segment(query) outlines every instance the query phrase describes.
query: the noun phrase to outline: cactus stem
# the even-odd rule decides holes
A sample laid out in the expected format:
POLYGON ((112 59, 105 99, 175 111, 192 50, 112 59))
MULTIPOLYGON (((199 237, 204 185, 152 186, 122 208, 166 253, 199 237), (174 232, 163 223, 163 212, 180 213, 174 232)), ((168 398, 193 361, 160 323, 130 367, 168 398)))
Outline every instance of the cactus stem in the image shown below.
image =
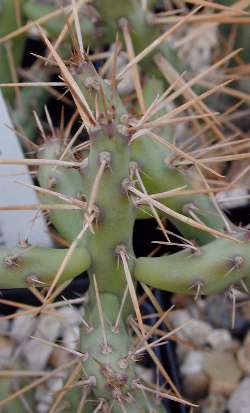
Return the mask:
POLYGON ((148 196, 147 201, 149 205, 152 212, 152 214, 156 220, 163 234, 164 235, 168 242, 170 242, 170 240, 166 230, 160 218, 156 208, 155 207, 152 202, 150 202, 152 198, 149 196, 141 178, 138 168, 136 169, 135 170, 135 175, 139 183, 144 194, 145 194, 148 196))
POLYGON ((21 268, 22 266, 21 267, 22 261, 22 259, 19 254, 18 256, 17 254, 15 255, 8 255, 4 257, 2 261, 3 261, 4 268, 5 267, 9 269, 14 268, 12 267, 17 267, 21 268))
POLYGON ((120 330, 120 328, 119 327, 122 315, 124 306, 127 299, 128 291, 129 290, 128 285, 127 285, 124 292, 121 303, 117 317, 117 318, 113 327, 112 330, 115 334, 118 334, 120 330))
MULTIPOLYGON (((0 251, 0 284, 2 289, 9 288, 26 288, 31 285, 37 284, 38 286, 51 284, 59 267, 67 254, 67 250, 31 247, 26 249, 20 247, 16 248, 2 248, 0 251)), ((64 282, 71 279, 87 269, 91 265, 90 256, 86 249, 83 248, 74 250, 63 269, 60 282, 64 282)))
POLYGON ((95 218, 95 213, 92 213, 85 221, 82 229, 74 240, 71 244, 63 260, 60 265, 52 283, 50 286, 46 296, 45 301, 47 301, 51 295, 56 285, 60 279, 65 270, 65 268, 67 265, 78 245, 81 240, 86 232, 91 226, 91 225, 95 218))
POLYGON ((136 264, 134 274, 136 279, 143 282, 168 291, 190 293, 193 291, 196 293, 209 294, 222 291, 242 279, 248 281, 250 264, 249 253, 249 241, 244 241, 246 235, 244 231, 238 235, 239 243, 224 239, 218 239, 200 248, 200 254, 192 253, 186 250, 169 256, 164 256, 160 258, 139 258, 136 264), (226 251, 227 257, 223 256, 223 251, 226 251))
POLYGON ((194 300, 195 301, 199 300, 198 299, 202 294, 204 286, 204 283, 202 281, 198 280, 194 282, 189 289, 195 291, 194 300))
POLYGON ((112 352, 112 348, 108 343, 105 327, 104 315, 103 313, 102 306, 101 302, 100 295, 95 274, 93 274, 92 277, 93 277, 93 281, 96 298, 97 305, 99 318, 101 327, 103 341, 101 351, 103 354, 107 354, 112 352))
POLYGON ((141 331, 144 336, 144 326, 137 297, 133 280, 130 271, 128 263, 128 254, 126 250, 126 246, 121 245, 116 247, 116 252, 120 257, 122 261, 129 291, 133 305, 138 322, 141 331))
POLYGON ((243 257, 239 255, 235 255, 235 256, 229 258, 230 262, 232 266, 231 268, 236 270, 237 269, 241 269, 245 261, 243 257))
POLYGON ((213 228, 211 228, 206 225, 196 221, 181 214, 171 209, 155 200, 154 200, 148 195, 138 190, 132 186, 129 187, 130 192, 134 193, 142 199, 150 202, 160 210, 164 212, 174 218, 182 222, 190 225, 194 227, 195 228, 205 231, 214 235, 215 236, 217 236, 228 239, 238 242, 236 238, 231 235, 224 233, 213 228))

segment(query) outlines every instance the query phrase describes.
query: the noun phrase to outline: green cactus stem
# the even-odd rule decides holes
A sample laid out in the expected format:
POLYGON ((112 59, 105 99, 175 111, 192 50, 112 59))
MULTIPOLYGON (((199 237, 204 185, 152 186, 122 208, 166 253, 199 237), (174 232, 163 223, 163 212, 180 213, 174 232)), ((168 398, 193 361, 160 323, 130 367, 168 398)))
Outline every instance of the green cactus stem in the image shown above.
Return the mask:
MULTIPOLYGON (((192 175, 175 167, 167 167, 166 160, 169 156, 169 151, 161 145, 154 141, 148 136, 144 135, 136 139, 132 145, 133 160, 137 162, 139 168, 142 172, 142 176, 143 182, 149 194, 165 192, 183 187, 187 189, 194 189, 192 175)), ((173 196, 161 199, 161 203, 167 206, 173 210, 187 216, 192 216, 188 214, 193 211, 202 222, 207 225, 222 232, 226 230, 225 224, 207 195, 196 194, 192 194, 184 196, 175 196, 173 193, 173 196)), ((200 244, 205 244, 215 239, 212 235, 196 229, 184 223, 178 222, 174 218, 169 218, 181 232, 185 236, 196 241, 200 244)), ((227 218, 224 219, 229 222, 227 218)))
MULTIPOLYGON (((107 42, 115 42, 115 35, 120 28, 119 23, 121 18, 125 18, 128 20, 130 27, 130 31, 135 52, 137 54, 147 47, 151 43, 162 34, 160 30, 149 21, 150 17, 151 8, 154 2, 147 2, 147 7, 143 7, 142 3, 135 0, 129 0, 115 3, 111 0, 96 0, 94 3, 100 15, 104 25, 107 42)), ((183 72, 184 68, 178 57, 176 52, 166 43, 159 46, 159 49, 166 59, 170 61, 179 73, 183 72)), ((152 61, 152 53, 141 62, 142 68, 149 77, 155 75, 162 79, 162 75, 152 61)))
MULTIPOLYGON (((38 171, 38 179, 41 186, 42 187, 61 194, 73 199, 83 200, 86 194, 82 178, 79 171, 72 168, 41 165, 38 171)), ((79 210, 75 211, 60 211, 56 210, 50 213, 50 219, 60 235, 68 242, 72 242, 81 230, 83 219, 83 211, 79 210)), ((59 159, 66 147, 62 140, 56 139, 49 140, 39 149, 39 157, 46 159, 59 159)), ((54 204, 59 203, 66 202, 52 195, 46 194, 42 194, 41 198, 41 202, 54 204)), ((65 159, 69 160, 73 160, 73 158, 70 150, 68 150, 65 159)), ((83 245, 84 241, 80 239, 79 246, 83 245)))
MULTIPOLYGON (((14 288, 26 288, 33 285, 40 287, 51 284, 68 250, 58 249, 53 249, 33 247, 22 248, 20 247, 15 248, 1 248, 0 253, 0 283, 1 289, 14 288)), ((84 249, 76 249, 73 253, 66 266, 60 279, 60 283, 71 279, 85 271, 91 265, 91 259, 89 253, 84 249)))
MULTIPOLYGON (((140 169, 143 182, 149 194, 164 192, 177 188, 184 187, 188 189, 194 189, 194 179, 191 174, 178 168, 168 164, 169 158, 173 155, 169 148, 156 142, 150 137, 145 134, 134 140, 131 145, 131 161, 135 161, 140 169)), ((175 196, 161 199, 161 202, 172 209, 185 215, 189 216, 189 211, 195 213, 199 219, 207 225, 222 232, 226 230, 225 223, 234 228, 227 218, 222 219, 208 195, 193 194, 188 196, 175 196)), ((110 94, 108 86, 96 73, 91 63, 84 61, 78 69, 73 71, 73 75, 75 79, 82 91, 91 109, 94 109, 95 95, 99 96, 100 106, 102 105, 102 101, 98 92, 98 88, 102 88, 106 94, 110 94)), ((200 244, 205 244, 215 239, 212 235, 194 228, 189 225, 173 220, 174 223, 184 235, 196 241, 200 244)), ((122 119, 127 117, 129 124, 129 116, 118 96, 114 92, 113 97, 114 105, 120 118, 122 119)), ((151 98, 147 90, 147 101, 149 105, 155 98, 162 87, 160 83, 156 79, 156 85, 151 88, 151 98)), ((172 131, 168 128, 162 128, 163 138, 170 143, 172 140, 172 131)), ((137 216, 145 218, 151 216, 147 214, 140 214, 137 216)))
MULTIPOLYGON (((11 413, 15 411, 19 413, 23 413, 27 412, 26 407, 19 398, 15 398, 15 399, 8 402, 5 406, 1 408, 1 413, 11 413)), ((0 383, 0 400, 4 400, 6 398, 12 393, 13 382, 14 381, 6 377, 5 379, 1 378, 0 383)), ((29 401, 29 407, 31 404, 29 399, 29 401)))
MULTIPOLYGON (((11 112, 14 123, 16 125, 17 129, 21 129, 28 138, 33 140, 36 136, 37 126, 34 116, 31 115, 35 111, 39 119, 44 109, 44 106, 48 100, 49 94, 48 90, 46 88, 30 87, 20 89, 19 95, 21 100, 15 106, 11 112)), ((36 81, 46 82, 49 81, 50 73, 46 69, 40 70, 39 69, 35 63, 29 72, 30 76, 36 79, 36 81)))
POLYGON ((142 257, 137 260, 134 273, 135 278, 139 281, 157 288, 168 291, 195 295, 198 287, 201 294, 208 294, 217 293, 223 291, 228 287, 238 282, 242 279, 248 279, 250 272, 250 258, 249 254, 250 248, 250 240, 248 232, 243 231, 237 238, 240 242, 222 239, 218 239, 194 251, 187 249, 181 252, 171 255, 166 255, 159 258, 154 258, 142 257))
POLYGON ((104 326, 100 322, 100 315, 94 299, 90 297, 89 303, 86 308, 85 316, 90 328, 81 334, 81 351, 88 356, 84 364, 84 368, 85 374, 89 377, 95 377, 94 384, 92 390, 93 398, 97 400, 105 400, 108 408, 112 407, 112 412, 119 413, 125 412, 137 413, 150 408, 152 412, 162 413, 165 411, 160 403, 150 393, 143 397, 143 393, 135 387, 141 381, 137 375, 135 369, 134 361, 131 353, 133 352, 132 342, 132 337, 128 335, 126 325, 122 319, 119 321, 119 328, 115 328, 116 323, 121 304, 119 298, 112 294, 100 294, 100 301, 104 322, 104 326))
MULTIPOLYGON (((90 5, 83 4, 80 9, 79 14, 81 25, 81 29, 83 36, 85 47, 94 47, 98 46, 98 38, 101 37, 101 33, 95 26, 95 21, 97 20, 98 16, 90 5)), ((59 7, 56 1, 52 0, 46 4, 44 2, 37 0, 27 0, 23 8, 23 11, 27 18, 31 20, 35 20, 47 15, 55 11, 59 7)), ((67 16, 63 14, 59 16, 48 21, 43 23, 43 26, 47 31, 52 38, 57 38, 61 32, 63 27, 66 23, 67 16)), ((65 39, 63 48, 70 50, 70 45, 69 41, 70 37, 70 33, 65 36, 65 39)), ((69 0, 68 5, 73 4, 69 0)))
POLYGON ((114 123, 107 126, 106 131, 104 126, 90 134, 91 142, 90 152, 87 166, 84 172, 84 176, 88 185, 87 190, 87 199, 90 200, 95 178, 101 165, 105 163, 105 167, 95 199, 94 204, 97 208, 97 218, 93 233, 89 231, 86 235, 87 246, 92 258, 92 265, 89 272, 96 275, 99 288, 101 292, 111 292, 119 295, 123 295, 126 285, 126 280, 124 273, 123 266, 118 262, 119 258, 119 248, 125 247, 130 257, 133 258, 132 235, 135 217, 135 209, 128 196, 127 190, 127 186, 129 178, 129 168, 130 152, 128 144, 128 137, 119 132, 117 125, 114 123))
MULTIPOLYGON (((20 36, 7 43, 0 44, 0 83, 8 83, 13 81, 10 68, 7 50, 7 48, 10 48, 13 58, 13 62, 16 68, 21 62, 23 53, 24 43, 25 40, 23 36, 20 36)), ((0 38, 10 33, 14 30, 18 28, 17 14, 15 13, 15 0, 0 0, 0 38)), ((13 101, 14 96, 14 92, 13 88, 9 89, 4 89, 3 92, 4 96, 10 101, 13 101)), ((20 14, 21 20, 20 24, 23 24, 22 6, 26 0, 20 0, 16 5, 20 5, 20 14)))

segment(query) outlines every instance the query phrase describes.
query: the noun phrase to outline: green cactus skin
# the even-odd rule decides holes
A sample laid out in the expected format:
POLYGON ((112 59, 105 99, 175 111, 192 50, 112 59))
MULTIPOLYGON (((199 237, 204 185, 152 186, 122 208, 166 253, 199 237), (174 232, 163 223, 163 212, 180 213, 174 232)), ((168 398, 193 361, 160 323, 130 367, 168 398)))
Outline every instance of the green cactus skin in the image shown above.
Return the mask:
MULTIPOLYGON (((149 194, 168 191, 180 187, 187 186, 188 189, 193 188, 191 176, 187 178, 187 173, 183 173, 178 169, 171 166, 167 166, 166 160, 169 159, 170 153, 169 149, 153 141, 150 137, 144 135, 134 140, 131 146, 131 160, 137 162, 139 168, 141 169, 143 182, 149 194)), ((161 200, 162 203, 186 216, 190 206, 195 208, 197 214, 204 223, 209 226, 223 232, 225 225, 208 196, 204 195, 189 195, 191 196, 167 198, 161 200)), ((106 94, 108 93, 107 86, 96 73, 91 64, 84 62, 78 72, 73 73, 76 80, 91 108, 94 108, 95 94, 94 90, 89 85, 102 84, 106 94)), ((194 228, 183 223, 173 220, 174 223, 183 234, 201 244, 205 244, 215 239, 212 235, 194 228)), ((114 96, 114 105, 120 117, 126 114, 125 108, 117 96, 114 96)), ((161 81, 155 87, 151 87, 151 97, 147 95, 147 100, 148 104, 152 102, 162 87, 161 81)), ((172 134, 170 128, 163 128, 162 132, 165 139, 171 142, 172 138, 172 134)), ((149 217, 149 215, 139 214, 139 216, 144 218, 149 217)))
MULTIPOLYGON (((44 88, 32 87, 27 88, 22 88, 20 91, 20 102, 15 106, 11 112, 12 117, 13 121, 17 128, 22 130, 28 138, 33 140, 36 136, 37 126, 34 116, 30 115, 35 111, 38 117, 40 118, 44 110, 44 106, 47 101, 49 96, 49 92, 44 88)), ((34 67, 29 71, 30 75, 38 81, 45 82, 49 81, 50 76, 49 72, 44 69, 39 71, 35 64, 34 67)))
MULTIPOLYGON (((51 1, 51 4, 45 4, 38 0, 27 0, 23 8, 24 13, 28 19, 35 20, 47 15, 48 14, 55 11, 59 5, 55 2, 51 1)), ((84 42, 86 47, 96 47, 98 44, 98 37, 99 39, 98 30, 90 17, 83 15, 84 9, 87 10, 87 5, 82 6, 83 13, 80 13, 81 29, 83 36, 84 42)), ((43 26, 47 31, 52 38, 57 38, 62 30, 66 22, 66 18, 63 14, 49 21, 44 23, 43 26)), ((69 34, 65 37, 65 41, 68 42, 70 38, 69 34)), ((68 5, 72 4, 70 1, 68 5)))
POLYGON ((195 294, 199 286, 201 294, 211 294, 223 291, 228 287, 238 282, 242 279, 249 279, 250 269, 250 263, 249 252, 250 250, 249 233, 243 231, 238 237, 240 242, 235 242, 230 240, 220 239, 214 241, 202 247, 195 252, 187 249, 181 252, 168 256, 163 256, 159 258, 139 258, 136 263, 134 275, 137 280, 163 290, 188 294, 195 294))
MULTIPOLYGON (((153 142, 151 138, 145 135, 138 138, 132 145, 133 160, 136 161, 142 172, 142 178, 145 186, 149 194, 164 192, 185 186, 189 189, 193 189, 192 182, 192 177, 188 178, 188 174, 181 171, 174 167, 168 167, 165 161, 169 156, 169 151, 160 144, 153 142)), ((175 196, 161 199, 161 203, 176 211, 188 216, 188 209, 194 208, 195 212, 202 222, 207 225, 222 232, 225 230, 225 225, 208 196, 199 195, 180 196, 182 197, 175 196)), ((200 244, 205 244, 215 239, 212 235, 194 228, 186 224, 177 221, 170 217, 169 218, 185 237, 196 241, 200 244)))
MULTIPOLYGON (((23 413, 27 412, 26 408, 25 408, 20 400, 21 399, 16 398, 8 403, 2 408, 1 409, 1 413, 11 413, 15 411, 19 413, 23 413)), ((1 377, 0 386, 0 400, 4 400, 6 398, 10 395, 12 391, 11 386, 11 380, 7 379, 2 379, 1 377)))
MULTIPOLYGON (((60 193, 69 197, 82 199, 86 192, 83 184, 83 180, 80 174, 76 169, 63 167, 46 166, 42 165, 39 169, 38 174, 38 179, 41 187, 60 193)), ((68 242, 72 242, 81 230, 83 221, 83 211, 79 210, 59 211, 54 210, 50 215, 50 218, 53 224, 61 236, 68 242)), ((62 140, 54 139, 55 140, 50 140, 40 148, 39 155, 41 158, 48 159, 59 159, 65 149, 65 145, 62 140)), ((52 195, 43 194, 41 197, 41 203, 67 203, 52 195)), ((67 160, 73 159, 69 150, 67 153, 67 160)), ((84 241, 80 239, 79 246, 83 245, 84 241)))
POLYGON ((147 394, 146 400, 142 393, 136 389, 134 383, 139 380, 134 369, 134 361, 129 355, 132 350, 132 337, 127 333, 127 327, 122 319, 119 325, 119 329, 114 329, 118 312, 120 308, 120 301, 118 297, 112 294, 100 294, 102 310, 105 322, 105 332, 108 348, 100 339, 103 335, 98 312, 94 298, 90 299, 89 303, 86 309, 85 317, 90 326, 89 331, 82 332, 81 339, 81 351, 87 355, 87 360, 84 364, 84 370, 88 377, 95 377, 96 383, 92 390, 95 399, 99 400, 104 399, 109 407, 112 407, 112 412, 122 413, 123 411, 138 413, 150 407, 152 412, 164 412, 163 406, 156 403, 156 400, 147 394), (125 410, 123 409, 119 400, 121 400, 125 410))
MULTIPOLYGON (((96 0, 94 3, 98 11, 105 26, 106 42, 115 42, 115 35, 119 29, 119 20, 124 17, 128 20, 130 27, 130 31, 135 52, 137 55, 141 51, 158 37, 159 37, 161 33, 157 27, 147 21, 148 15, 151 7, 156 2, 147 2, 147 6, 149 10, 144 10, 141 3, 136 0, 129 0, 115 3, 111 0, 96 0)), ((176 52, 167 45, 165 44, 159 46, 160 52, 164 55, 167 60, 171 61, 175 68, 180 73, 184 72, 184 68, 178 57, 176 52)), ((152 54, 150 54, 141 62, 141 66, 147 75, 152 76, 154 75, 162 79, 162 75, 152 61, 152 54)))
MULTIPOLYGON (((0 253, 0 281, 1 289, 10 288, 26 288, 33 284, 39 287, 51 284, 68 250, 31 247, 24 248, 17 247, 15 248, 1 248, 0 253)), ((62 282, 69 280, 85 271, 90 266, 91 261, 89 253, 84 249, 76 249, 66 266, 60 280, 62 282)))
POLYGON ((85 178, 88 183, 87 192, 87 198, 89 198, 95 177, 100 166, 102 156, 108 155, 110 159, 101 179, 100 185, 95 202, 98 209, 98 213, 97 221, 94 227, 94 233, 89 231, 86 236, 86 244, 91 255, 92 259, 92 265, 89 272, 96 275, 98 286, 100 292, 110 292, 123 295, 126 285, 126 280, 124 273, 123 266, 118 264, 118 252, 116 249, 120 246, 124 246, 131 258, 133 258, 132 235, 135 217, 135 209, 128 197, 126 190, 126 185, 129 175, 129 164, 130 156, 127 136, 120 134, 115 123, 108 126, 109 130, 105 132, 105 127, 91 133, 91 145, 88 165, 85 171, 85 178))
MULTIPOLYGON (((4 36, 18 28, 18 25, 16 20, 14 0, 0 0, 0 37, 4 36)), ((8 61, 5 44, 1 44, 0 47, 0 83, 7 83, 12 81, 11 73, 8 61)), ((25 38, 23 36, 13 39, 9 45, 11 47, 15 65, 18 66, 20 63, 22 58, 25 38)), ((3 93, 6 99, 12 102, 14 97, 14 92, 13 88, 9 89, 3 89, 3 93)), ((20 6, 22 6, 26 0, 20 0, 20 6)), ((21 10, 23 9, 20 7, 21 10)))
MULTIPOLYGON (((27 404, 25 407, 22 399, 17 397, 1 407, 1 413, 11 413, 15 412, 22 413, 27 413, 27 404)), ((16 384, 15 382, 15 378, 7 377, 5 378, 1 377, 0 382, 0 400, 3 400, 12 394, 16 384)), ((31 391, 25 393, 25 400, 29 407, 34 411, 35 407, 34 404, 34 393, 31 391)), ((1 359, 1 369, 7 369, 10 367, 4 363, 4 366, 1 359)), ((16 364, 10 368, 21 368, 20 363, 14 363, 16 364)))
MULTIPOLYGON (((191 174, 186 171, 182 171, 178 168, 167 164, 172 154, 170 150, 165 146, 155 141, 149 136, 145 134, 134 140, 131 146, 132 156, 132 160, 136 161, 142 172, 142 176, 143 182, 149 194, 164 192, 177 188, 184 187, 188 189, 194 189, 193 178, 191 174)), ((218 230, 222 232, 225 230, 225 224, 207 195, 196 195, 184 196, 180 197, 176 196, 161 199, 161 203, 184 215, 188 215, 188 208, 194 208, 197 215, 203 223, 210 227, 218 230)), ((184 236, 195 241, 199 244, 205 244, 215 239, 212 235, 196 229, 169 217, 169 218, 184 236)), ((144 87, 144 95, 146 108, 153 102, 157 95, 161 96, 164 91, 164 82, 160 79, 152 78, 146 80, 144 87)), ((173 130, 167 125, 156 132, 168 142, 173 143, 173 130)), ((137 214, 137 218, 145 219, 149 217, 149 213, 143 214, 137 214)), ((162 113, 158 113, 158 116, 164 114, 164 110, 162 113)), ((225 221, 229 222, 225 216, 225 221)), ((235 228, 231 225, 232 229, 235 228)))

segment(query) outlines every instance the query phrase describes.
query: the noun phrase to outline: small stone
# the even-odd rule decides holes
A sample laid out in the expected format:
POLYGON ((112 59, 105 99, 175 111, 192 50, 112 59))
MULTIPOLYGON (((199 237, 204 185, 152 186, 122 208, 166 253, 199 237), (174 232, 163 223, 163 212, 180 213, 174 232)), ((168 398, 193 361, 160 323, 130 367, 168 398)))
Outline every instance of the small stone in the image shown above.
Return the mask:
POLYGON ((35 392, 35 398, 37 405, 37 409, 36 411, 40 413, 46 413, 50 411, 50 408, 52 404, 56 394, 56 392, 60 391, 63 387, 64 383, 63 377, 59 376, 61 377, 52 377, 45 383, 37 387, 36 391, 35 392))
POLYGON ((198 351, 192 350, 194 351, 190 351, 185 359, 185 360, 181 367, 181 373, 186 376, 187 376, 199 373, 204 370, 203 369, 204 358, 204 354, 202 351, 198 351))
POLYGON ((67 324, 74 325, 79 325, 81 321, 80 316, 80 312, 74 307, 70 306, 66 306, 57 310, 58 318, 58 319, 63 325, 67 324))
MULTIPOLYGON (((210 323, 217 328, 231 329, 232 321, 232 302, 229 302, 229 300, 225 300, 224 294, 218 294, 207 297, 206 302, 206 308, 204 314, 210 323)), ((236 314, 235 325, 233 331, 235 335, 239 333, 245 325, 245 319, 242 315, 242 311, 238 308, 236 314)))
POLYGON ((199 73, 203 70, 210 66, 213 55, 214 48, 218 47, 218 28, 215 24, 208 27, 204 25, 194 29, 194 26, 184 28, 185 33, 182 34, 185 36, 189 36, 192 32, 192 47, 190 47, 191 43, 187 41, 178 47, 178 53, 181 58, 190 69, 193 73, 199 73), (194 34, 196 30, 196 36, 194 34))
POLYGON ((14 339, 19 342, 21 342, 27 339, 32 333, 34 328, 37 321, 35 317, 31 314, 26 314, 24 315, 20 315, 14 318, 14 319, 11 326, 11 334, 14 339))
POLYGON ((177 343, 176 351, 177 357, 180 364, 184 363, 186 358, 188 355, 190 351, 190 347, 192 348, 194 347, 188 346, 185 344, 183 344, 180 342, 177 343))
POLYGON ((194 401, 198 401, 206 397, 208 393, 209 385, 209 380, 205 373, 201 371, 202 372, 194 373, 195 374, 189 376, 185 376, 183 379, 183 389, 185 397, 186 397, 194 401))
POLYGON ((181 372, 183 376, 183 384, 184 392, 186 397, 196 401, 202 399, 207 395, 209 384, 208 378, 203 371, 203 365, 204 353, 201 351, 190 351, 185 359, 183 364, 181 367, 181 372))
POLYGON ((220 205, 224 208, 232 208, 247 205, 249 201, 248 198, 248 190, 246 186, 244 185, 236 185, 238 186, 228 191, 223 191, 217 194, 216 193, 216 198, 220 205))
POLYGON ((28 366, 31 370, 43 370, 45 367, 49 358, 49 357, 53 350, 53 344, 59 335, 60 329, 60 322, 57 320, 56 315, 44 315, 40 316, 37 325, 34 335, 37 339, 33 339, 29 340, 25 347, 24 356, 26 358, 28 366), (48 343, 44 343, 38 340, 40 339, 48 341, 48 343))
POLYGON ((194 344, 199 347, 205 346, 207 338, 212 331, 212 327, 204 321, 191 318, 188 312, 184 310, 178 310, 172 311, 169 315, 169 319, 172 323, 174 327, 180 326, 187 321, 187 324, 182 327, 176 334, 180 337, 187 340, 192 342, 194 344))
POLYGON ((243 346, 240 348, 237 354, 237 357, 239 365, 244 372, 244 373, 249 374, 250 374, 250 333, 249 331, 244 340, 243 346))
POLYGON ((219 351, 225 351, 225 350, 229 351, 234 349, 235 345, 230 334, 228 330, 222 329, 213 329, 207 338, 207 344, 213 349, 215 349, 219 351))
POLYGON ((48 392, 48 388, 46 384, 41 384, 43 385, 38 386, 35 391, 35 399, 39 404, 39 402, 42 403, 46 404, 48 407, 51 403, 53 398, 50 392, 48 392))
POLYGON ((2 336, 0 336, 0 367, 7 366, 10 362, 10 361, 12 354, 14 343, 10 338, 2 336))
POLYGON ((210 385, 211 391, 217 392, 221 394, 226 396, 230 395, 237 385, 242 375, 242 372, 239 367, 234 356, 229 352, 223 352, 215 350, 204 354, 204 372, 209 376, 210 380, 210 385))
POLYGON ((0 322, 0 334, 3 334, 7 332, 9 328, 10 323, 9 322, 9 321, 5 319, 1 319, 0 322))
POLYGON ((71 360, 73 359, 74 355, 62 349, 58 348, 57 348, 55 349, 54 349, 49 358, 49 364, 54 367, 59 367, 64 364, 66 364, 71 360))
POLYGON ((36 407, 36 409, 37 413, 48 413, 50 406, 48 404, 41 402, 43 403, 38 403, 36 407))
POLYGON ((250 377, 246 377, 245 379, 241 381, 241 382, 237 388, 233 393, 230 398, 228 403, 228 407, 229 413, 249 413, 250 409, 250 377))
POLYGON ((62 389, 63 385, 63 378, 61 377, 53 377, 47 380, 47 386, 49 390, 49 392, 53 394, 62 389))
POLYGON ((211 393, 201 404, 202 413, 225 413, 226 409, 226 398, 220 394, 218 393, 211 393))
POLYGON ((187 310, 174 310, 170 312, 168 316, 169 321, 171 322, 174 327, 176 327, 190 320, 190 316, 187 310))
POLYGON ((76 349, 78 345, 80 338, 80 333, 79 326, 81 322, 80 313, 76 308, 72 307, 63 307, 57 311, 58 319, 61 323, 60 331, 60 335, 62 336, 64 346, 71 349, 76 349))

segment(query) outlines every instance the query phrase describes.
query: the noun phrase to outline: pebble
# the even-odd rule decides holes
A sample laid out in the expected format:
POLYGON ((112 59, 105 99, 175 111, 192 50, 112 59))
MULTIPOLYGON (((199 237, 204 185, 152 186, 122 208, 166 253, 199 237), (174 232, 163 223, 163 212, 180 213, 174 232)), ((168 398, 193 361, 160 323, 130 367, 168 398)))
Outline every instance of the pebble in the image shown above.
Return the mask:
POLYGON ((196 401, 202 399, 207 395, 209 384, 208 378, 204 372, 203 369, 204 352, 194 350, 189 352, 180 369, 183 376, 183 387, 184 393, 186 397, 196 401))
POLYGON ((238 351, 237 356, 239 365, 244 372, 244 373, 249 374, 250 374, 250 331, 249 331, 245 338, 242 346, 238 351))
POLYGON ((56 368, 73 360, 74 355, 64 350, 59 348, 55 348, 51 354, 48 361, 50 365, 56 368))
MULTIPOLYGON (((31 314, 27 314, 23 315, 22 315, 15 317, 11 325, 11 334, 13 338, 19 342, 21 342, 27 339, 32 333, 34 328, 37 321, 37 319, 31 314)), ((23 311, 21 310, 18 312, 20 313, 23 311)))
POLYGON ((7 366, 10 362, 14 345, 14 342, 10 338, 2 336, 0 336, 0 367, 7 366))
POLYGON ((188 36, 191 32, 193 36, 196 29, 198 34, 192 39, 192 47, 190 47, 191 43, 189 42, 184 43, 178 50, 181 58, 190 69, 195 73, 199 73, 203 70, 210 66, 214 48, 218 46, 218 30, 217 25, 211 24, 207 27, 201 24, 195 29, 192 25, 186 29, 186 36, 188 36))
POLYGON ((204 353, 201 351, 199 351, 194 350, 189 352, 184 362, 181 367, 181 373, 186 376, 195 374, 199 373, 203 371, 204 359, 204 353))
MULTIPOLYGON (((206 303, 205 316, 211 324, 217 328, 231 329, 232 319, 232 305, 229 301, 225 299, 225 294, 217 294, 206 298, 206 303)), ((234 335, 238 334, 244 327, 246 323, 246 318, 239 309, 237 309, 234 329, 233 330, 234 335)))
POLYGON ((177 327, 188 321, 190 321, 185 325, 181 329, 177 334, 184 339, 191 341, 195 345, 199 347, 205 346, 207 339, 209 335, 212 331, 212 327, 205 321, 196 319, 192 319, 189 314, 186 310, 178 310, 172 311, 169 315, 169 319, 172 323, 174 327, 177 327))
POLYGON ((9 324, 10 324, 8 320, 4 319, 1 319, 0 322, 0 334, 3 334, 7 332, 9 328, 9 324))
POLYGON ((76 349, 79 343, 80 335, 79 326, 81 322, 80 313, 76 308, 72 307, 63 307, 57 311, 58 319, 61 322, 60 333, 63 339, 63 345, 71 349, 76 349))
POLYGON ((67 324, 72 325, 79 325, 81 321, 80 318, 80 312, 75 307, 71 306, 66 306, 57 310, 58 319, 65 325, 67 324))
POLYGON ((201 409, 202 413, 225 413, 226 409, 226 398, 220 394, 218 393, 211 393, 201 404, 201 409))
POLYGON ((183 392, 186 398, 188 398, 192 400, 193 401, 199 401, 203 399, 207 396, 209 388, 209 380, 207 376, 204 372, 200 371, 202 372, 194 373, 195 374, 189 376, 185 376, 183 379, 183 392))
MULTIPOLYGON (((44 369, 51 354, 54 348, 50 344, 46 344, 36 339, 30 339, 25 347, 24 355, 27 361, 28 367, 32 370, 40 370, 44 369)), ((60 323, 54 315, 40 315, 34 335, 34 337, 40 338, 52 343, 54 343, 59 335, 60 329, 60 323)))
POLYGON ((230 395, 235 389, 242 375, 242 372, 239 367, 234 356, 229 352, 223 352, 214 350, 214 351, 204 353, 204 371, 208 376, 210 380, 210 388, 212 392, 214 391, 226 396, 230 395))
POLYGON ((228 330, 222 329, 213 329, 207 338, 207 344, 213 349, 215 349, 219 351, 227 351, 234 350, 236 345, 231 336, 231 335, 228 330))
POLYGON ((238 183, 237 187, 232 189, 228 191, 223 191, 217 194, 216 193, 216 198, 220 205, 224 208, 232 208, 247 205, 249 201, 247 195, 248 197, 248 190, 246 186, 244 185, 239 185, 238 183))
POLYGON ((247 378, 243 379, 238 387, 233 393, 230 398, 228 403, 228 407, 229 413, 249 413, 250 409, 250 377, 245 377, 247 378))
POLYGON ((37 404, 36 408, 38 413, 48 413, 53 402, 55 395, 55 393, 62 389, 64 384, 64 381, 62 377, 52 377, 44 384, 40 386, 36 389, 35 395, 35 399, 37 404))

